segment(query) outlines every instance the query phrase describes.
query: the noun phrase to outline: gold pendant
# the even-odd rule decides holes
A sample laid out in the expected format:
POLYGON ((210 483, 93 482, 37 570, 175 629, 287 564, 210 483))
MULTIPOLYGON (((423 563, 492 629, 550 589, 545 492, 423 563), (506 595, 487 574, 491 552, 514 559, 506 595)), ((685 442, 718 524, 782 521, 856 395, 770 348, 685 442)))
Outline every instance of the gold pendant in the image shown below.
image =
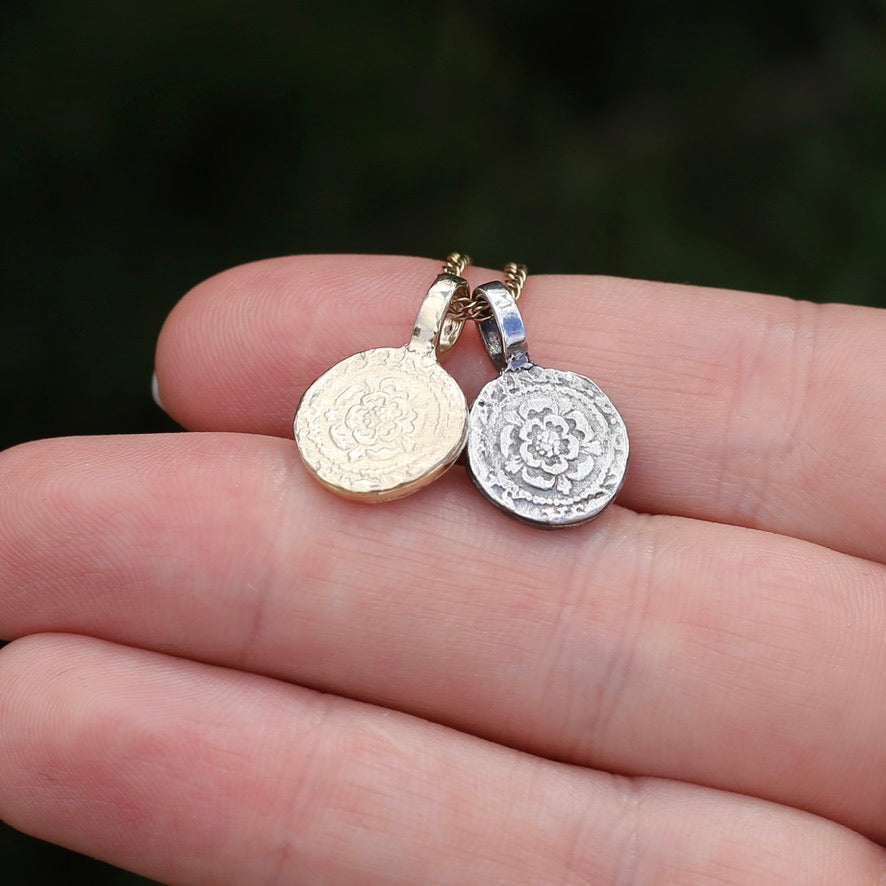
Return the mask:
POLYGON ((403 347, 369 349, 342 360, 317 378, 303 395, 294 419, 294 436, 305 465, 318 481, 339 495, 372 503, 392 500, 412 494, 441 475, 456 461, 466 442, 468 415, 467 402, 457 382, 441 367, 437 356, 453 346, 463 324, 446 318, 453 298, 467 300, 471 294, 465 279, 454 274, 441 273, 430 288, 418 312, 411 340, 403 347))

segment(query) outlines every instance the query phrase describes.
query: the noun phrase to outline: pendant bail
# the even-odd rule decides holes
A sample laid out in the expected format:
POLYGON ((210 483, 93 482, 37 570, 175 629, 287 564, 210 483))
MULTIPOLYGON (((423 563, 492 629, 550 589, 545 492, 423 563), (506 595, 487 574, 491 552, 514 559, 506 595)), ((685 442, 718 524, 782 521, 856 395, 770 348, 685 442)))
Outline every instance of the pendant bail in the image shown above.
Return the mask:
POLYGON ((440 273, 432 284, 420 306, 414 325, 412 337, 408 346, 412 351, 434 350, 438 358, 454 346, 463 328, 463 322, 453 322, 449 314, 450 304, 454 298, 468 296, 470 291, 465 278, 449 273, 440 273))
POLYGON ((527 349, 525 328, 514 296, 504 283, 493 281, 475 288, 474 298, 484 300, 489 306, 492 316, 478 322, 478 328, 488 355, 495 366, 502 372, 533 366, 527 349))

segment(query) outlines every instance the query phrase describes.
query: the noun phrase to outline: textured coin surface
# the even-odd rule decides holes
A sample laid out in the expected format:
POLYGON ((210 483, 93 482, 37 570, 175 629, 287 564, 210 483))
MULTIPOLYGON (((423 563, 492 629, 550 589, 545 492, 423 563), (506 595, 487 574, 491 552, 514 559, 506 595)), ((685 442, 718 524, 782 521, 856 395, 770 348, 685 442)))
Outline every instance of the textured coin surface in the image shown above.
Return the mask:
POLYGON ((358 353, 338 363, 316 379, 305 394, 296 413, 294 433, 303 461, 322 483, 343 496, 371 501, 385 501, 402 497, 433 481, 453 463, 464 447, 467 430, 468 407, 459 385, 436 361, 433 351, 416 351, 406 346, 398 348, 378 348, 358 353))
POLYGON ((523 368, 506 372, 483 387, 470 412, 467 452, 469 469, 476 485, 493 503, 523 521, 545 528, 572 527, 594 518, 613 500, 622 485, 628 461, 628 437, 624 421, 607 396, 591 380, 572 372, 548 369, 530 364, 523 368))

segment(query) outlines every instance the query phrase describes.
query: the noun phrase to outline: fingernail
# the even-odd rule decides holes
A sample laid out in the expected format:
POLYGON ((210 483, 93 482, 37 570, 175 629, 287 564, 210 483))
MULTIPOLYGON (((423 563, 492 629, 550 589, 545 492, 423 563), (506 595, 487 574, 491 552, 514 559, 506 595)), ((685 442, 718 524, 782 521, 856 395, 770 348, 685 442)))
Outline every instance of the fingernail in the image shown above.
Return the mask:
POLYGON ((160 396, 158 380, 156 372, 152 373, 151 388, 152 398, 158 407, 165 412, 165 407, 164 407, 160 396))

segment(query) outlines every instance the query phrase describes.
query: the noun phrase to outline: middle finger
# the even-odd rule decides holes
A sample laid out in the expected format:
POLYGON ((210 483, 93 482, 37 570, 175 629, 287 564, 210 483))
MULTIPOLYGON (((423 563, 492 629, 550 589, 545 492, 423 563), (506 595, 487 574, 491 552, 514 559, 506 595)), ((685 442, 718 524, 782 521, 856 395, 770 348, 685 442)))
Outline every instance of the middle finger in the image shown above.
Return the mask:
POLYGON ((471 507, 463 471, 452 471, 424 494, 379 508, 354 508, 304 477, 290 442, 248 435, 199 434, 45 441, 8 451, 0 462, 0 587, 13 589, 0 603, 0 636, 10 638, 40 631, 78 632, 253 671, 405 710, 544 755, 613 771, 664 776, 749 793, 817 812, 882 840, 886 753, 881 739, 886 721, 881 688, 886 669, 884 567, 782 536, 680 518, 642 516, 617 507, 596 522, 592 532, 542 534, 484 507, 471 507))

